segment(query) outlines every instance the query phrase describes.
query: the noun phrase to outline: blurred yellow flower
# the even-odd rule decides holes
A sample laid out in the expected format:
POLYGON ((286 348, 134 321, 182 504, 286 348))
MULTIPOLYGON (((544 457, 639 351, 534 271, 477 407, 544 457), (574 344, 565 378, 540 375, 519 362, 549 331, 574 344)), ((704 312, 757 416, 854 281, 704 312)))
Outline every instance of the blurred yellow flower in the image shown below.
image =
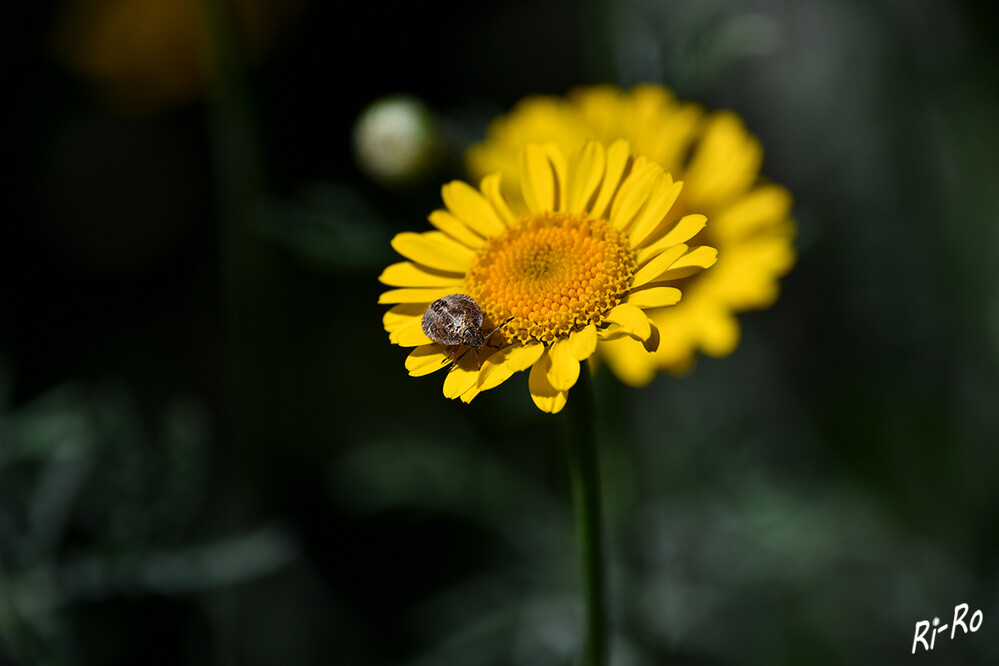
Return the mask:
MULTIPOLYGON (((67 66, 93 83, 104 102, 116 110, 128 112, 142 112, 192 99, 201 92, 208 77, 210 50, 203 48, 207 33, 204 22, 206 0, 67 0, 58 18, 53 33, 53 48, 67 66)), ((269 46, 275 33, 297 10, 298 1, 264 0, 223 0, 223 6, 231 5, 234 22, 245 57, 257 61, 269 46)))
POLYGON ((684 291, 683 301, 674 307, 651 310, 650 315, 661 331, 661 343, 652 357, 635 341, 623 339, 601 346, 601 355, 625 382, 638 386, 651 381, 658 367, 679 373, 690 366, 698 349, 712 356, 728 355, 737 345, 741 334, 736 313, 771 306, 778 296, 778 279, 789 271, 796 258, 793 242, 795 225, 789 216, 793 200, 785 188, 760 179, 762 147, 733 112, 707 113, 695 104, 680 102, 662 86, 647 84, 625 91, 610 85, 579 88, 565 98, 542 96, 523 99, 509 114, 492 121, 485 140, 469 148, 466 161, 474 177, 499 171, 507 178, 516 177, 516 156, 524 144, 548 140, 570 153, 591 138, 607 144, 625 138, 635 153, 646 157, 684 183, 683 191, 667 220, 675 220, 692 211, 705 214, 710 222, 692 243, 717 247, 720 261, 710 270, 669 282, 684 291))
POLYGON ((397 234, 391 246, 408 260, 389 266, 380 277, 381 283, 398 288, 383 293, 378 302, 394 305, 383 318, 392 343, 415 348, 405 362, 411 376, 421 376, 449 366, 443 389, 445 396, 470 401, 481 392, 499 385, 515 373, 529 369, 529 391, 536 405, 545 412, 560 412, 580 374, 580 365, 598 349, 627 337, 647 354, 657 348, 660 333, 645 312, 674 305, 681 299, 680 280, 713 265, 716 259, 716 249, 691 241, 706 225, 703 214, 669 215, 683 187, 658 165, 632 153, 627 141, 617 141, 606 147, 600 142, 586 142, 568 155, 555 144, 529 144, 520 153, 514 198, 503 195, 501 174, 486 175, 478 190, 457 180, 441 188, 445 207, 428 216, 436 231, 397 234), (460 346, 449 347, 429 339, 422 325, 424 314, 435 299, 459 293, 472 297, 484 314, 482 332, 495 331, 486 342, 451 365, 460 346))

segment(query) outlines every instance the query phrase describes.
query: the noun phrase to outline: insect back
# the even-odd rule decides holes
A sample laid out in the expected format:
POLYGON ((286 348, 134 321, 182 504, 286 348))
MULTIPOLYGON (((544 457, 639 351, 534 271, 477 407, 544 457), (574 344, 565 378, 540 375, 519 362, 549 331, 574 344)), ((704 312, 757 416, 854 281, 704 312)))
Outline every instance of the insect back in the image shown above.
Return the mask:
POLYGON ((483 312, 472 298, 464 294, 452 294, 438 299, 430 304, 422 319, 422 328, 427 337, 435 342, 448 346, 467 345, 478 349, 484 342, 484 336, 481 329, 484 318, 483 312))
MULTIPOLYGON (((478 363, 478 349, 483 346, 488 338, 503 326, 501 325, 485 335, 482 330, 484 319, 484 313, 475 301, 470 296, 463 294, 451 294, 433 301, 424 314, 421 322, 424 333, 433 341, 451 348, 452 355, 463 345, 476 349, 476 358, 478 363)), ((457 362, 460 356, 451 360, 457 362)))

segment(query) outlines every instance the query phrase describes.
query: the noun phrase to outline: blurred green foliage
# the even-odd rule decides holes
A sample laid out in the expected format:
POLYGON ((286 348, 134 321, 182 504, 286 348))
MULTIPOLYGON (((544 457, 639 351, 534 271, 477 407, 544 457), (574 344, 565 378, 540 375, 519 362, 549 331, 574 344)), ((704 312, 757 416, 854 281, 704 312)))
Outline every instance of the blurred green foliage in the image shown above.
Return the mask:
MULTIPOLYGON (((3 496, 0 512, 0 633, 20 662, 42 664, 76 663, 92 640, 81 632, 80 609, 119 597, 190 595, 241 583, 280 569, 295 557, 298 549, 294 537, 277 523, 227 534, 219 532, 204 533, 203 512, 209 497, 206 451, 208 423, 204 408, 185 400, 166 405, 157 436, 149 437, 127 392, 120 388, 67 385, 55 388, 14 411, 0 415, 0 486, 3 496)), ((100 649, 107 655, 116 655, 117 647, 100 649)))

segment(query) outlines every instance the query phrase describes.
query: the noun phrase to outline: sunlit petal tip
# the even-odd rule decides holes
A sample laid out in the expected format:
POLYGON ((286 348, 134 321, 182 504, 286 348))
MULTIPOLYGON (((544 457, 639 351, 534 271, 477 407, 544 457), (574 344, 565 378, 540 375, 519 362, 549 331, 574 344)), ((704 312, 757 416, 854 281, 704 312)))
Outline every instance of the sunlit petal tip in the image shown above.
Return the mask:
POLYGON ((395 330, 409 325, 421 319, 426 309, 426 304, 416 303, 407 303, 393 306, 383 316, 383 325, 386 331, 391 332, 395 330))
POLYGON ((708 218, 702 214, 691 214, 683 217, 674 229, 677 233, 677 241, 688 241, 707 226, 708 222, 708 218), (682 236, 689 234, 686 238, 682 236))
POLYGON ((477 381, 478 391, 484 391, 494 388, 509 379, 514 373, 528 369, 537 362, 546 349, 540 344, 532 344, 530 345, 514 345, 503 348, 492 355, 484 362, 477 381))
POLYGON ((709 268, 714 265, 717 261, 719 253, 716 248, 709 246, 700 246, 693 249, 674 264, 671 268, 677 268, 689 266, 705 269, 709 268))
POLYGON ((473 386, 467 390, 459 396, 460 399, 463 403, 468 404, 481 392, 477 386, 473 386))
POLYGON ((611 324, 617 324, 628 335, 644 342, 652 335, 652 322, 642 309, 632 304, 622 303, 610 310, 604 317, 604 321, 611 324))
POLYGON ((563 409, 567 402, 568 391, 557 391, 551 396, 532 393, 531 397, 538 409, 546 413, 557 414, 563 409))
POLYGON ((539 362, 535 363, 529 376, 529 391, 536 406, 541 410, 547 413, 558 413, 566 404, 568 392, 555 389, 548 380, 547 375, 549 365, 547 353, 539 362))
POLYGON ((665 250, 654 256, 638 269, 632 279, 632 288, 640 287, 656 279, 682 256, 689 250, 688 245, 680 243, 665 250))
POLYGON ((395 331, 390 334, 390 342, 398 345, 402 347, 417 347, 434 343, 429 339, 423 331, 420 321, 416 320, 411 324, 395 331))
POLYGON ((455 180, 442 187, 441 196, 446 206, 455 217, 481 236, 488 237, 502 232, 506 226, 491 204, 482 193, 463 181, 455 180))
POLYGON ((702 246, 705 250, 706 257, 704 263, 702 264, 703 268, 709 268, 715 264, 718 260, 719 252, 717 248, 706 246, 702 246))
POLYGON ((400 287, 433 287, 455 285, 460 285, 462 281, 462 276, 458 274, 435 270, 420 266, 408 261, 393 264, 385 268, 378 278, 380 282, 389 286, 400 287))
POLYGON ((381 294, 378 301, 379 304, 390 304, 417 303, 428 304, 437 299, 455 292, 455 286, 447 286, 445 287, 419 288, 402 288, 390 290, 381 294))
MULTIPOLYGON (((661 173, 658 177, 648 201, 629 231, 630 244, 634 248, 642 247, 650 240, 658 235, 657 231, 661 229, 669 213, 679 196, 682 187, 682 183, 673 183, 669 173, 661 173)), ((688 238, 678 238, 674 242, 686 240, 688 238)))
POLYGON ((665 307, 675 305, 681 301, 682 295, 681 290, 675 287, 661 286, 655 286, 636 290, 629 293, 625 298, 625 302, 639 307, 645 309, 665 307))
POLYGON ((444 381, 443 390, 443 394, 450 399, 454 399, 459 397, 471 388, 474 387, 478 377, 479 371, 475 366, 474 358, 471 361, 471 367, 468 367, 468 356, 455 367, 449 371, 444 381))
POLYGON ((391 245, 398 253, 416 263, 440 270, 464 273, 472 263, 475 255, 474 251, 441 232, 432 231, 423 233, 405 232, 397 234, 391 241, 391 245))
POLYGON ((458 219, 449 211, 445 209, 437 209, 430 214, 427 219, 432 225, 443 233, 472 249, 479 249, 486 240, 466 224, 458 219))
POLYGON ((427 375, 442 369, 448 365, 449 357, 445 352, 443 346, 435 344, 415 348, 407 357, 405 363, 405 367, 410 376, 417 377, 427 375))
POLYGON ((704 215, 694 214, 692 215, 685 215, 676 222, 671 229, 667 230, 665 228, 655 231, 637 246, 638 252, 638 263, 643 264, 653 257, 657 256, 670 249, 688 241, 695 236, 707 225, 707 219, 704 215))

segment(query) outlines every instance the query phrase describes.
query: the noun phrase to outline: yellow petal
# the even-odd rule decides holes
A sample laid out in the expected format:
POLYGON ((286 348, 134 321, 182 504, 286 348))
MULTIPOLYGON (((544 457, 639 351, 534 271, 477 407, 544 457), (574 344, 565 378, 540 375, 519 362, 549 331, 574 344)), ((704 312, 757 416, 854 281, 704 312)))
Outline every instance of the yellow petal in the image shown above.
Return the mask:
POLYGON ((379 277, 379 281, 386 285, 400 287, 428 287, 461 286, 464 277, 459 274, 440 271, 416 265, 411 262, 406 261, 393 264, 387 267, 379 277))
POLYGON ((726 239, 742 239, 762 230, 774 228, 784 222, 790 213, 792 202, 792 198, 785 188, 775 185, 769 185, 755 188, 723 211, 712 222, 712 228, 723 234, 726 239))
POLYGON ((429 304, 435 300, 456 292, 456 287, 435 287, 433 288, 401 288, 388 291, 380 294, 378 304, 417 303, 429 304))
POLYGON ((506 226, 487 199, 479 192, 466 183, 456 180, 442 187, 441 193, 445 204, 458 220, 464 223, 481 236, 488 238, 503 232, 506 226))
POLYGON ((501 184, 502 180, 501 174, 496 173, 487 176, 482 179, 480 186, 482 193, 492 206, 502 221, 508 225, 516 220, 516 218, 502 194, 501 184))
POLYGON ((758 140, 747 132, 742 122, 736 114, 729 112, 719 112, 712 115, 705 128, 700 141, 692 156, 684 177, 692 189, 690 193, 695 201, 727 201, 747 190, 757 178, 762 158, 762 148, 758 140))
POLYGON ((617 140, 607 150, 605 175, 596 199, 590 211, 593 216, 599 218, 605 218, 606 210, 617 191, 630 159, 630 144, 624 140, 617 140))
POLYGON ((637 258, 639 264, 671 246, 688 241, 706 226, 706 216, 698 214, 683 216, 672 228, 659 238, 639 250, 637 258))
MULTIPOLYGON (((702 310, 687 303, 674 308, 656 309, 653 316, 659 329, 670 333, 661 339, 659 347, 654 355, 658 366, 673 372, 681 372, 690 368, 694 359, 694 351, 699 337, 698 322, 703 316, 702 310)), ((697 299, 691 299, 695 306, 697 299)))
POLYGON ((548 413, 557 413, 566 405, 567 391, 561 391, 554 388, 547 378, 548 369, 551 365, 549 356, 547 352, 542 355, 540 360, 533 365, 529 377, 529 390, 536 406, 541 410, 548 413))
MULTIPOLYGON (((684 255, 675 262, 665 271, 655 279, 664 280, 674 280, 692 275, 712 266, 717 260, 718 252, 715 248, 707 246, 699 246, 684 255)), ((633 281, 636 285, 638 281, 633 281)))
POLYGON ((521 185, 523 197, 531 213, 555 210, 556 196, 556 179, 551 163, 542 147, 537 144, 530 144, 523 149, 521 156, 521 185))
POLYGON ((523 371, 535 364, 544 352, 544 346, 540 344, 533 344, 529 345, 514 345, 503 348, 492 355, 483 363, 479 376, 477 384, 479 391, 485 391, 500 385, 516 372, 523 371))
POLYGON ((680 289, 674 287, 662 286, 654 286, 630 292, 625 298, 624 302, 638 307, 644 309, 672 306, 679 302, 682 296, 680 289))
POLYGON ((443 346, 438 344, 432 344, 415 348, 406 359, 405 363, 405 367, 411 376, 415 377, 427 375, 444 368, 448 363, 450 359, 446 353, 443 346))
POLYGON ((658 327, 651 319, 649 322, 651 331, 649 337, 642 341, 643 346, 647 352, 652 353, 656 352, 659 346, 661 338, 658 327))
POLYGON ((433 226, 463 244, 473 249, 477 249, 485 243, 485 239, 478 235, 468 226, 445 209, 439 209, 432 212, 427 218, 433 226))
POLYGON ((636 288, 655 280, 666 270, 682 256, 687 252, 688 246, 684 244, 680 244, 671 247, 658 255, 650 259, 636 271, 632 281, 632 287, 636 288))
POLYGON ((459 398, 463 403, 468 404, 481 392, 477 385, 472 386, 460 395, 459 398))
POLYGON ((620 231, 626 230, 644 205, 648 202, 653 182, 657 176, 663 173, 661 167, 653 163, 647 163, 633 168, 631 172, 621 185, 620 189, 613 202, 609 219, 613 227, 620 231))
POLYGON ((471 265, 475 255, 474 251, 454 240, 442 232, 426 232, 422 233, 404 232, 396 235, 391 242, 392 247, 400 254, 415 262, 437 270, 465 273, 471 265))
POLYGON ((573 357, 568 340, 560 340, 553 343, 548 350, 548 356, 550 361, 546 376, 548 380, 555 389, 562 391, 568 391, 578 380, 580 369, 580 362, 573 357))
MULTIPOLYGON (((690 107, 695 105, 681 106, 669 92, 655 86, 637 86, 631 90, 632 108, 631 120, 632 124, 630 135, 641 139, 636 139, 635 152, 648 156, 653 161, 660 164, 668 171, 680 164, 682 157, 682 150, 690 140, 691 120, 690 107)), ((698 110, 692 119, 701 115, 698 110)))
MULTIPOLYGON (((633 248, 641 245, 656 231, 667 215, 678 197, 683 186, 682 182, 674 183, 670 174, 662 173, 656 179, 648 203, 636 220, 629 234, 630 243, 633 248)), ((673 242, 682 242, 690 237, 686 237, 673 242)))
POLYGON ((622 303, 610 310, 604 317, 605 322, 616 324, 626 333, 642 341, 648 340, 652 333, 652 327, 649 318, 641 308, 627 303, 622 303))
POLYGON ((427 307, 427 303, 407 303, 394 306, 383 315, 383 325, 386 331, 391 332, 397 329, 410 324, 414 321, 418 321, 422 319, 423 314, 427 307))
POLYGON ((655 376, 657 368, 655 357, 647 352, 641 343, 628 337, 601 342, 599 350, 601 356, 605 358, 613 373, 624 383, 634 387, 646 386, 655 376))
POLYGON ((606 161, 606 154, 602 145, 595 141, 588 141, 574 164, 574 175, 569 186, 566 210, 573 212, 584 212, 590 200, 599 187, 603 179, 606 161))
POLYGON ((602 343, 609 341, 613 341, 620 340, 625 338, 635 340, 635 338, 630 335, 619 326, 615 325, 610 325, 606 327, 598 329, 597 333, 599 342, 602 343))
POLYGON ((551 165, 555 180, 555 199, 552 210, 561 211, 566 209, 567 193, 568 168, 566 158, 556 144, 552 143, 546 143, 542 147, 551 165))
POLYGON ((434 343, 429 339, 423 331, 421 319, 415 319, 409 324, 399 328, 391 333, 389 337, 389 341, 402 347, 417 347, 434 343))
POLYGON ((720 311, 711 316, 702 318, 702 347, 705 353, 715 357, 719 357, 727 355, 733 351, 737 345, 740 337, 740 327, 737 319, 729 313, 720 311))
POLYGON ((573 357, 578 361, 582 361, 592 356, 596 348, 597 340, 597 328, 595 324, 591 324, 578 331, 571 333, 568 341, 569 347, 573 357))
POLYGON ((676 172, 684 161, 691 143, 700 133, 704 115, 703 109, 695 103, 685 103, 674 109, 665 124, 661 116, 652 119, 656 141, 650 146, 636 145, 636 151, 645 154, 668 170, 676 172), (659 131, 666 123, 670 129, 667 133, 659 131))
POLYGON ((747 239, 725 251, 724 260, 719 262, 705 275, 705 281, 710 277, 711 293, 716 294, 735 310, 752 309, 771 306, 780 291, 777 278, 785 273, 794 263, 794 251, 789 239, 772 234, 765 235, 760 233, 751 241, 747 239))
POLYGON ((450 399, 454 399, 459 397, 476 383, 479 371, 475 366, 475 360, 468 358, 474 354, 473 352, 464 357, 453 369, 450 369, 445 379, 443 387, 443 394, 450 399))

